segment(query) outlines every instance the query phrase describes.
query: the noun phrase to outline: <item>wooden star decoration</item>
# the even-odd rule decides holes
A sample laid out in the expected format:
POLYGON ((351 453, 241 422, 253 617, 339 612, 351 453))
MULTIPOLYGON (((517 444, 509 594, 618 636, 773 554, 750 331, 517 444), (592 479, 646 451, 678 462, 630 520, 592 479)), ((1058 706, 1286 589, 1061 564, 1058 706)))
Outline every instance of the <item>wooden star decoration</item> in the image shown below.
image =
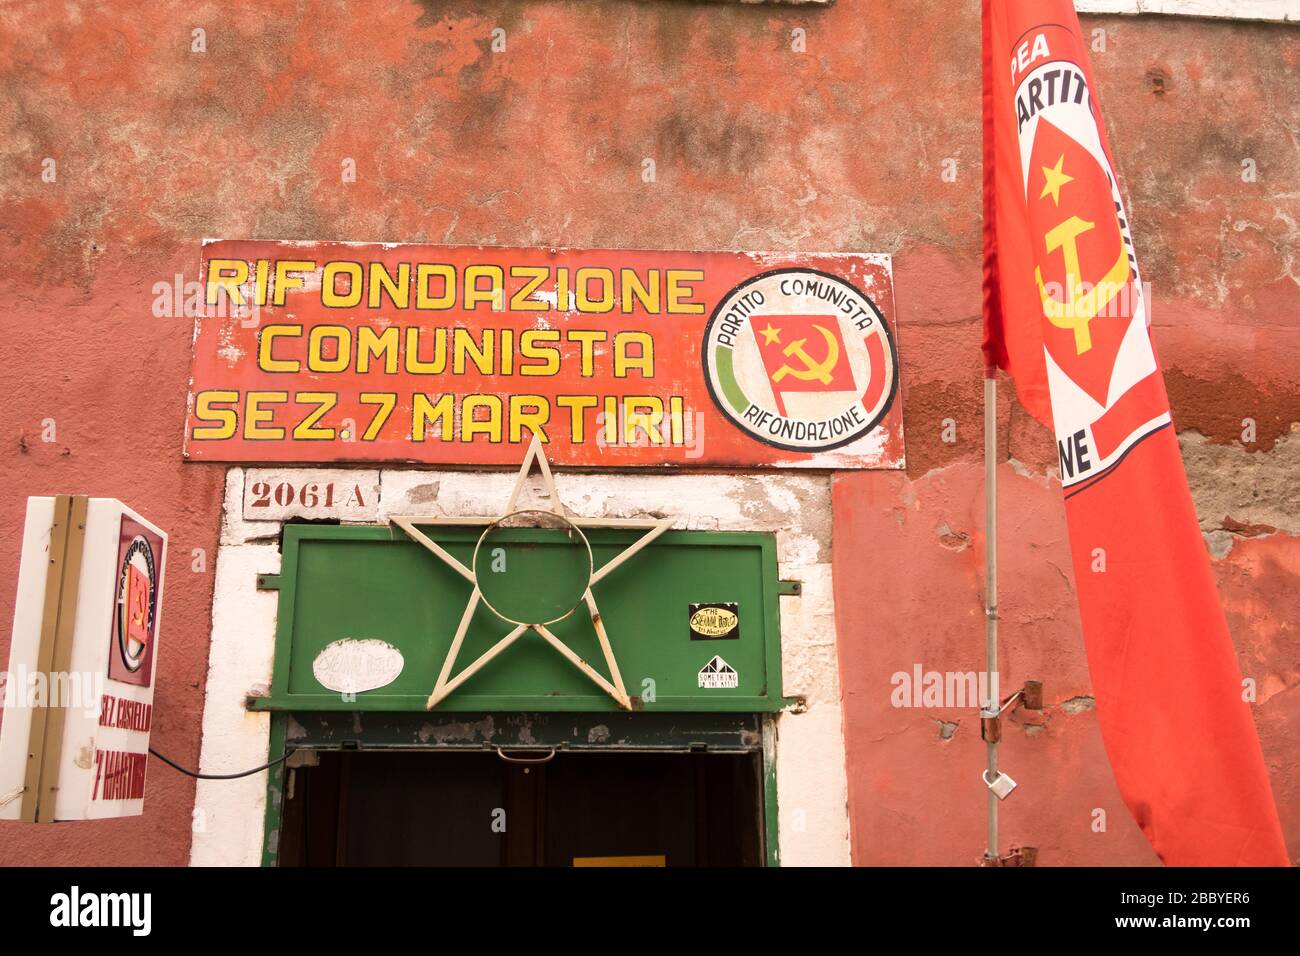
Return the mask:
POLYGON ((538 436, 533 436, 503 513, 499 516, 392 516, 390 520, 474 586, 425 709, 432 709, 530 630, 534 632, 610 696, 624 711, 632 709, 592 588, 671 527, 671 518, 617 518, 589 519, 571 515, 559 499, 551 469, 538 436), (646 532, 600 568, 591 567, 584 593, 575 608, 560 616, 565 617, 579 606, 586 606, 611 679, 607 680, 546 626, 557 621, 516 621, 505 616, 484 598, 473 564, 468 567, 429 536, 419 526, 484 526, 480 546, 489 531, 515 516, 536 513, 551 515, 579 535, 591 554, 582 528, 642 529, 646 532), (451 675, 474 615, 480 603, 514 628, 459 673, 451 675), (536 463, 548 500, 548 507, 517 510, 518 500, 536 463))

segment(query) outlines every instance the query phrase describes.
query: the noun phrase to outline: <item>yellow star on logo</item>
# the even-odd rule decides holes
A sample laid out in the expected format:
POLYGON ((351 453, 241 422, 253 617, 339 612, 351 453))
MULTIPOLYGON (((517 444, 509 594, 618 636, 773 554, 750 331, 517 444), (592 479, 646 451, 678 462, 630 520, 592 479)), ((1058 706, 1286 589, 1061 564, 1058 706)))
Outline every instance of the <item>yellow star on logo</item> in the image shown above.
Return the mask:
POLYGON ((1045 183, 1039 197, 1041 199, 1051 194, 1055 204, 1059 206, 1060 189, 1064 185, 1073 181, 1073 177, 1063 173, 1062 169, 1064 157, 1062 153, 1054 167, 1041 167, 1045 177, 1045 183))
POLYGON ((781 329, 775 327, 769 322, 766 328, 758 330, 764 337, 764 344, 769 345, 774 342, 780 342, 779 334, 781 329))

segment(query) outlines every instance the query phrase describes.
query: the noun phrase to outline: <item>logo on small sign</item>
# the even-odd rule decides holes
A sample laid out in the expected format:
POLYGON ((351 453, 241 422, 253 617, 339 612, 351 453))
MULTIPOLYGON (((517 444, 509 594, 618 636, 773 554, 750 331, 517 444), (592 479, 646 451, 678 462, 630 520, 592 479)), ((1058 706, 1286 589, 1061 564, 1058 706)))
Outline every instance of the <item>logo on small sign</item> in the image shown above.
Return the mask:
POLYGON ((162 538, 126 515, 121 520, 118 580, 114 611, 108 678, 146 687, 151 685, 153 648, 157 630, 157 609, 159 578, 158 559, 162 551, 162 538))
POLYGON ((698 673, 698 684, 701 689, 733 689, 738 687, 738 674, 735 669, 716 654, 698 673))
POLYGON ((730 640, 739 639, 738 603, 691 603, 689 607, 689 628, 691 640, 730 640))
POLYGON ((733 288, 719 303, 706 326, 702 354, 706 383, 717 407, 742 431, 760 442, 782 450, 817 454, 852 444, 872 432, 884 419, 894 400, 898 384, 896 348, 882 312, 870 297, 842 277, 813 268, 776 269, 753 277, 733 288))

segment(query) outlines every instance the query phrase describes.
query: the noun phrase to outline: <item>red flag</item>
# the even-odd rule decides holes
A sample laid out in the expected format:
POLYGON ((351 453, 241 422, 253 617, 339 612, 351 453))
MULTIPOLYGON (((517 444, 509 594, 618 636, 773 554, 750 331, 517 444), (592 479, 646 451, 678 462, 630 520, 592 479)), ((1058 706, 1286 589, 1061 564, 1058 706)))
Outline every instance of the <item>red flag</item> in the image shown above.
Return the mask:
POLYGON ((754 325, 754 333, 779 414, 786 416, 785 392, 820 392, 855 391, 855 382, 837 315, 768 315, 754 325))
POLYGON ((1186 481, 1148 321, 1148 308, 1080 29, 1071 0, 984 0, 984 345, 986 365, 1012 374, 1023 406, 1055 431, 1084 637, 1103 738, 1123 798, 1163 862, 1172 865, 1289 865, 1288 857, 1253 721, 1186 481))

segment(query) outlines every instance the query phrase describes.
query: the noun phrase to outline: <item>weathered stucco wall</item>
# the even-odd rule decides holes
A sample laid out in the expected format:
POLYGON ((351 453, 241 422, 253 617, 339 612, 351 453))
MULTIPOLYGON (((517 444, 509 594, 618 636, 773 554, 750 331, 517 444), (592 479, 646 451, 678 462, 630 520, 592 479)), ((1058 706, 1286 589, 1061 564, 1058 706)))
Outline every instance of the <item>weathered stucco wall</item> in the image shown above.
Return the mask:
MULTIPOLYGON (((123 0, 115 5, 16 3, 0 8, 0 303, 6 340, 0 534, 16 542, 26 494, 64 490, 122 497, 170 531, 173 541, 153 743, 178 761, 198 763, 224 469, 179 462, 192 322, 153 315, 154 283, 196 278, 201 237, 332 239, 669 248, 880 251, 894 254, 910 472, 840 478, 836 485, 837 612, 855 855, 858 862, 970 862, 982 846, 973 720, 955 713, 950 735, 928 715, 888 707, 893 660, 977 667, 981 633, 977 609, 979 38, 977 3, 900 2, 787 7, 678 2, 430 2, 189 4, 123 0), (890 603, 916 587, 945 599, 890 603), (957 442, 942 442, 943 418, 957 422, 957 442), (356 161, 357 182, 341 182, 343 160, 356 161), (492 52, 493 29, 505 30, 506 51, 492 52), (192 52, 194 29, 204 29, 206 52, 192 52), (803 30, 806 53, 792 51, 793 30, 803 30)), ((1300 414, 1295 182, 1299 179, 1295 93, 1300 40, 1295 27, 1158 18, 1085 18, 1106 43, 1093 57, 1147 279, 1154 283, 1156 333, 1181 429, 1189 465, 1246 672, 1260 675, 1259 721, 1293 850, 1300 845, 1300 785, 1288 745, 1300 727, 1295 621, 1300 620, 1293 438, 1283 440, 1300 414), (1241 446, 1241 418, 1257 420, 1257 441, 1241 446)), ((1044 848, 1044 862, 1151 861, 1122 810, 1100 841, 1061 807, 1115 805, 1091 712, 1071 594, 1048 435, 1008 401, 1002 417, 1020 476, 1008 477, 1006 532, 1024 540, 1022 583, 1006 582, 1008 680, 1043 674, 1053 706, 1048 724, 1006 748, 1023 786, 1007 807, 1007 837, 1044 848)), ((0 862, 185 863, 190 855, 193 782, 153 766, 146 816, 104 824, 4 829, 0 862)), ((17 547, 0 549, 0 582, 15 580, 17 547)), ((12 615, 13 586, 0 588, 0 621, 12 615)))
MULTIPOLYGON (((1258 684, 1256 719, 1292 858, 1300 860, 1300 779, 1295 754, 1300 732, 1300 499, 1300 276, 1296 267, 1300 112, 1294 100, 1300 56, 1300 29, 1184 21, 1084 18, 1084 34, 1106 44, 1092 56, 1112 143, 1130 202, 1140 261, 1154 294, 1153 324, 1189 478, 1243 672, 1258 684)), ((971 708, 895 708, 890 677, 899 671, 967 672, 983 666, 982 400, 978 366, 979 314, 978 211, 972 208, 970 226, 956 230, 948 244, 906 241, 895 259, 906 412, 908 475, 842 474, 836 481, 835 565, 856 859, 859 864, 969 864, 985 847, 978 715, 971 708)), ((1093 711, 1052 440, 1015 402, 1006 381, 1000 392, 1002 684, 1007 694, 1028 679, 1045 680, 1046 711, 1013 716, 1002 750, 1001 764, 1023 785, 1002 809, 1002 845, 1037 846, 1040 864, 1155 864, 1156 858, 1127 812, 1111 777, 1093 711)))

